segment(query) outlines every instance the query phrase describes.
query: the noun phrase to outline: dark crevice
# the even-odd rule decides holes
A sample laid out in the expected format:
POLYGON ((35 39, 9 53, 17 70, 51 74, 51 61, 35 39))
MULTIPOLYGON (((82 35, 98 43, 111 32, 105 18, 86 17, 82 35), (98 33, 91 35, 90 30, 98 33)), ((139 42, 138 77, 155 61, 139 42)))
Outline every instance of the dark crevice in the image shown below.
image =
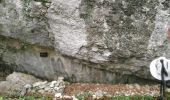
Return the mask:
POLYGON ((4 81, 8 75, 14 72, 14 69, 15 67, 11 65, 12 66, 5 64, 6 63, 2 61, 0 57, 0 81, 4 81))
POLYGON ((166 9, 170 8, 170 2, 169 4, 170 0, 166 0, 162 3, 164 7, 163 10, 168 10, 166 9))

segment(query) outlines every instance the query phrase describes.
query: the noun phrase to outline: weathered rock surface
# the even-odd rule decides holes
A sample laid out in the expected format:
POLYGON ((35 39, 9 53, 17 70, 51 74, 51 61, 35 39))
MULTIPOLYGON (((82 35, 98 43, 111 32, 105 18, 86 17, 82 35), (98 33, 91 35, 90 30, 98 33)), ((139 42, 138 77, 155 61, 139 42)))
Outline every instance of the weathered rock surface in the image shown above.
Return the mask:
POLYGON ((5 64, 15 66, 14 70, 30 73, 42 78, 46 78, 52 80, 60 76, 64 76, 68 80, 74 82, 91 82, 114 83, 120 82, 124 83, 135 82, 144 82, 152 78, 149 72, 149 64, 152 59, 163 55, 170 59, 170 52, 169 54, 170 46, 166 32, 170 26, 170 6, 168 0, 100 0, 27 0, 0 0, 0 58, 2 58, 1 62, 5 64))
POLYGON ((34 77, 34 76, 22 73, 15 72, 7 76, 6 81, 0 81, 0 94, 6 94, 16 90, 19 91, 21 91, 24 85, 28 84, 32 84, 36 82, 41 81, 41 80, 34 77))
POLYGON ((40 80, 31 75, 29 75, 22 73, 17 72, 13 72, 13 73, 9 75, 6 77, 6 81, 7 81, 13 84, 18 84, 22 86, 23 85, 27 84, 31 84, 35 82, 40 81, 40 80))
POLYGON ((16 38, 21 40, 24 42, 29 42, 33 44, 37 44, 45 46, 52 46, 52 43, 50 38, 49 37, 49 33, 47 30, 48 24, 47 20, 45 16, 47 10, 47 6, 42 6, 42 4, 41 2, 37 2, 33 0, 1 0, 0 5, 1 12, 0 16, 0 35, 2 35, 8 37, 16 38))
POLYGON ((53 35, 55 43, 55 48, 61 52, 61 53, 66 55, 75 57, 76 55, 79 51, 81 47, 87 45, 87 41, 86 27, 84 20, 79 16, 80 12, 79 8, 81 3, 81 0, 68 0, 70 1, 65 0, 61 1, 62 0, 52 0, 51 3, 50 7, 49 7, 47 15, 48 15, 49 23, 51 32, 53 35))

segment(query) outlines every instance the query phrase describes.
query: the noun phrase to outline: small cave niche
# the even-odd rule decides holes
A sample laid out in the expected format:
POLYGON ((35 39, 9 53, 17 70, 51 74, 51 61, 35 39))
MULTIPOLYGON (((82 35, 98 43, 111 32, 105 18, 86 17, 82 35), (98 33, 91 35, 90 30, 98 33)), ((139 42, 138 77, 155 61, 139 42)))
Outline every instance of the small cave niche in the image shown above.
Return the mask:
POLYGON ((170 39, 170 26, 167 31, 167 38, 170 39))
POLYGON ((48 52, 40 52, 40 57, 48 57, 48 52))
POLYGON ((2 81, 6 80, 6 77, 10 74, 14 72, 14 66, 12 65, 7 65, 4 63, 0 61, 0 81, 2 81))

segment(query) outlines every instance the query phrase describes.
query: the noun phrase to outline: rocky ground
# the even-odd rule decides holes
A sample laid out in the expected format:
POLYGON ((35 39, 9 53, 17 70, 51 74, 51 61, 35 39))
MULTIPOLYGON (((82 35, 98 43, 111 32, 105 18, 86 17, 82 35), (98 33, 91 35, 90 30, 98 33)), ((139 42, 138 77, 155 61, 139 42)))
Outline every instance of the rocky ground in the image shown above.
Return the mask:
POLYGON ((105 96, 107 97, 118 96, 132 96, 137 95, 142 96, 147 95, 157 97, 159 94, 159 89, 158 85, 151 85, 153 86, 145 85, 141 86, 137 84, 118 84, 114 85, 108 84, 102 84, 84 83, 71 83, 73 84, 66 85, 62 93, 60 92, 53 93, 49 95, 49 91, 47 94, 47 92, 42 94, 46 96, 51 96, 55 98, 57 100, 60 98, 67 98, 69 100, 78 100, 74 98, 78 97, 85 96, 85 97, 90 96, 96 100, 97 98, 97 100, 105 96))
POLYGON ((105 96, 109 97, 114 96, 126 96, 139 95, 143 95, 158 96, 159 94, 159 86, 157 85, 149 85, 129 84, 118 84, 114 85, 108 84, 104 84, 84 83, 73 83, 65 82, 63 77, 59 77, 58 80, 53 81, 49 82, 47 81, 43 81, 32 76, 21 73, 19 73, 15 72, 6 77, 6 81, 2 81, 0 82, 1 86, 0 85, 0 90, 4 90, 0 92, 9 93, 12 91, 16 91, 17 90, 20 96, 30 95, 34 95, 36 94, 44 96, 49 96, 47 97, 53 98, 57 100, 60 98, 69 98, 69 100, 77 100, 78 97, 85 96, 90 96, 94 98, 101 98, 105 96))
POLYGON ((135 84, 129 84, 131 85, 125 84, 119 84, 115 85, 107 84, 94 84, 90 83, 92 84, 86 83, 73 83, 75 84, 71 84, 67 86, 66 87, 64 90, 64 94, 67 95, 72 95, 77 94, 83 92, 89 92, 89 91, 94 93, 101 92, 104 94, 107 94, 115 96, 124 95, 122 96, 137 95, 158 95, 159 91, 159 89, 158 85, 151 86, 147 85, 139 86, 141 85, 135 84))

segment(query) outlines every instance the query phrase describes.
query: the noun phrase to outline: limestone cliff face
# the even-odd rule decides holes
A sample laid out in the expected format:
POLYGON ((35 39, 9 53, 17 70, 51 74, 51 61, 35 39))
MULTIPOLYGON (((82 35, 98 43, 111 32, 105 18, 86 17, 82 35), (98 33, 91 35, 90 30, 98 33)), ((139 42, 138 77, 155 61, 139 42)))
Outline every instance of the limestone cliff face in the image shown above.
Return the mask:
POLYGON ((0 0, 0 56, 4 64, 15 66, 15 70, 29 73, 41 77, 49 79, 55 79, 59 76, 63 76, 67 79, 73 82, 91 82, 112 83, 123 82, 125 83, 134 82, 138 79, 152 79, 149 70, 149 65, 150 61, 159 56, 163 56, 170 57, 170 45, 166 32, 170 26, 170 6, 168 0, 93 0, 0 0), (41 57, 41 55, 47 55, 47 57, 41 57))

